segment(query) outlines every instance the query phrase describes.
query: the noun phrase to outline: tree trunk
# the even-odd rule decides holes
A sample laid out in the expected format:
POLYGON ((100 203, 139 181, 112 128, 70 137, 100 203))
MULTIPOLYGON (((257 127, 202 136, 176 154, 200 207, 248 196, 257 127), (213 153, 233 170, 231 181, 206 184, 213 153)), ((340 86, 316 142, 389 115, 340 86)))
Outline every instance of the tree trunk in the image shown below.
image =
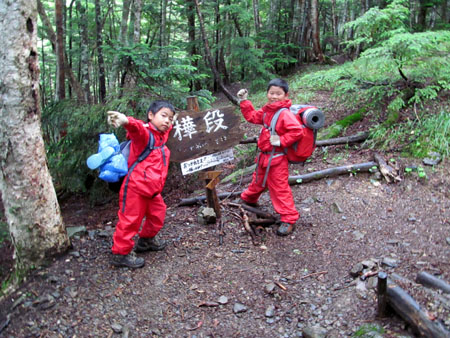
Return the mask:
MULTIPOLYGON (((126 45, 127 35, 128 22, 130 7, 131 0, 123 0, 122 15, 120 30, 118 39, 120 46, 126 45)), ((109 88, 112 89, 118 81, 119 67, 120 59, 118 53, 114 57, 114 59, 109 84, 109 88)))
POLYGON ((331 5, 332 3, 332 14, 331 12, 332 18, 332 27, 334 43, 332 44, 334 53, 337 53, 339 48, 339 44, 337 42, 339 38, 338 37, 338 22, 336 8, 336 0, 332 0, 331 5))
POLYGON ((9 76, 2 76, 0 80, 2 108, 0 110, 0 165, 1 169, 0 182, 1 193, 10 233, 15 252, 16 280, 20 280, 28 269, 42 264, 46 258, 63 252, 69 247, 70 243, 65 230, 52 180, 46 164, 46 153, 41 133, 39 96, 39 67, 37 45, 37 8, 35 0, 18 0, 0 3, 0 46, 0 72, 9 76))
POLYGON ((161 5, 161 16, 160 35, 160 46, 162 47, 166 46, 167 42, 166 36, 167 34, 166 28, 167 12, 167 1, 169 0, 162 0, 161 5))
POLYGON ((312 37, 313 49, 314 55, 320 63, 324 63, 324 58, 323 53, 321 49, 320 42, 320 38, 319 17, 318 4, 318 0, 311 0, 311 19, 312 33, 312 37))
MULTIPOLYGON (((40 0, 37 0, 37 6, 39 14, 48 38, 52 46, 54 52, 56 53, 56 35, 54 31, 51 23, 40 0)), ((67 61, 67 56, 65 56, 65 73, 69 82, 71 86, 74 90, 77 96, 78 102, 84 102, 84 97, 83 92, 81 86, 79 82, 74 75, 72 70, 69 65, 67 61)))
POLYGON ((299 39, 298 43, 300 48, 299 49, 298 61, 306 60, 305 46, 306 48, 307 46, 307 34, 308 12, 308 7, 309 1, 305 0, 299 0, 299 5, 301 12, 301 22, 302 22, 299 33, 299 39))
POLYGON ((222 81, 220 75, 215 66, 210 50, 209 45, 204 27, 204 23, 203 18, 199 5, 198 0, 194 0, 197 13, 199 21, 200 29, 205 48, 205 52, 211 68, 215 81, 218 83, 219 87, 224 94, 233 104, 238 105, 238 101, 236 97, 235 97, 227 90, 222 81))
MULTIPOLYGON (((128 40, 130 46, 134 46, 140 42, 141 18, 142 4, 142 0, 134 0, 132 6, 131 11, 130 22, 129 24, 130 28, 128 40)), ((134 88, 136 85, 136 78, 134 74, 134 66, 132 61, 132 57, 126 57, 125 70, 122 77, 122 87, 130 89, 134 88)))
POLYGON ((103 29, 101 17, 100 4, 99 0, 95 0, 95 10, 96 32, 97 52, 98 62, 98 66, 99 70, 98 74, 99 80, 99 99, 101 103, 105 102, 106 94, 106 88, 105 67, 103 58, 102 45, 102 29, 103 29))
POLYGON ((443 23, 450 23, 450 20, 447 20, 447 15, 448 9, 447 4, 448 0, 443 0, 441 6, 441 16, 443 23))
MULTIPOLYGON (((259 11, 259 0, 252 0, 254 19, 255 35, 259 35, 261 28, 261 21, 259 11)), ((257 44, 256 48, 260 48, 260 43, 258 38, 257 44)))
POLYGON ((92 103, 92 100, 90 90, 90 83, 89 68, 90 64, 89 51, 89 44, 88 29, 87 25, 88 21, 86 14, 86 9, 81 5, 81 0, 76 0, 76 8, 80 15, 81 55, 81 79, 84 95, 85 102, 92 103))
POLYGON ((140 43, 141 22, 142 2, 142 0, 134 0, 134 8, 135 18, 134 27, 133 40, 134 44, 136 44, 140 43))
POLYGON ((65 99, 65 83, 64 60, 64 41, 63 18, 63 8, 65 8, 64 4, 62 0, 55 0, 55 12, 56 34, 56 53, 57 57, 56 88, 56 96, 55 100, 57 101, 65 99))
MULTIPOLYGON (((186 13, 188 21, 188 32, 189 40, 188 51, 191 58, 195 55, 197 55, 196 39, 196 35, 195 33, 196 29, 195 24, 195 9, 194 2, 195 1, 191 0, 186 2, 186 13)), ((200 82, 193 79, 190 82, 190 91, 197 91, 201 89, 201 85, 200 82)), ((196 57, 192 62, 192 66, 198 69, 198 60, 196 57)))
POLYGON ((429 5, 429 1, 427 0, 419 0, 420 6, 418 17, 418 29, 421 31, 425 31, 426 27, 426 18, 429 5))

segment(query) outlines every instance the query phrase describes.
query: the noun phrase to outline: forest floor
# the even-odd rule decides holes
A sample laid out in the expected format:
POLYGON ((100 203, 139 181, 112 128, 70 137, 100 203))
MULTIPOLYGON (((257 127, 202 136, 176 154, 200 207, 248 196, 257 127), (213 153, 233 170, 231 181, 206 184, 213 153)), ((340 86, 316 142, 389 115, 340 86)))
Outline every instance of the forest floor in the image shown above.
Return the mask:
MULTIPOLYGON (((202 224, 197 217, 201 205, 177 206, 181 199, 194 196, 193 191, 203 188, 195 177, 183 177, 174 169, 169 177, 163 195, 168 206, 166 224, 160 234, 169 244, 165 251, 140 254, 146 261, 144 268, 135 270, 112 267, 109 263, 111 240, 117 218, 117 198, 105 205, 92 207, 84 197, 75 196, 60 204, 66 227, 85 226, 86 232, 72 237, 72 250, 45 267, 34 271, 21 286, 0 301, 0 337, 303 337, 347 337, 371 331, 366 337, 410 337, 414 334, 400 317, 377 318, 376 276, 363 280, 357 275, 369 270, 386 272, 402 286, 434 320, 450 328, 450 300, 447 295, 420 286, 414 282, 418 272, 424 271, 450 282, 450 168, 448 160, 434 167, 426 167, 427 179, 420 179, 415 172, 405 174, 404 167, 424 165, 420 161, 400 157, 397 152, 382 153, 386 160, 393 159, 400 170, 402 181, 389 184, 370 173, 353 173, 292 186, 296 206, 301 215, 294 233, 286 237, 277 237, 275 225, 264 228, 255 246, 239 218, 239 210, 227 203, 240 201, 236 198, 221 202, 224 234, 222 243, 218 224, 202 224), (367 269, 362 272, 360 262, 367 269)), ((316 150, 311 161, 304 166, 291 165, 291 176, 336 166, 373 161, 373 151, 359 145, 333 146, 316 150)), ((328 93, 320 93, 310 103, 322 108, 327 114, 327 125, 351 113, 335 104, 328 93)), ((250 179, 249 173, 236 182, 218 184, 218 192, 243 191, 250 179)), ((345 135, 367 130, 375 123, 369 116, 346 130, 345 135)), ((274 213, 268 193, 264 193, 259 202, 264 211, 274 213)), ((0 258, 3 267, 11 263, 11 250, 2 249, 0 258)), ((223 170, 222 179, 236 168, 237 163, 228 163, 215 169, 223 170)), ((242 124, 249 136, 257 135, 257 128, 242 124)))

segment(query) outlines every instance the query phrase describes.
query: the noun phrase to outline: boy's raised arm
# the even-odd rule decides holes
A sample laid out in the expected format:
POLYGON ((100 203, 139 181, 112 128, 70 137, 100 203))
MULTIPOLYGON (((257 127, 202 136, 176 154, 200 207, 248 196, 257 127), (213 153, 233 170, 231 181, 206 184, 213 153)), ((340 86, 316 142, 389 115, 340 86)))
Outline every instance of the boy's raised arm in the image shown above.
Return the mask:
POLYGON ((128 119, 126 116, 126 115, 116 111, 108 111, 107 114, 108 115, 107 120, 108 124, 114 127, 115 128, 117 128, 121 126, 129 124, 128 123, 128 119))

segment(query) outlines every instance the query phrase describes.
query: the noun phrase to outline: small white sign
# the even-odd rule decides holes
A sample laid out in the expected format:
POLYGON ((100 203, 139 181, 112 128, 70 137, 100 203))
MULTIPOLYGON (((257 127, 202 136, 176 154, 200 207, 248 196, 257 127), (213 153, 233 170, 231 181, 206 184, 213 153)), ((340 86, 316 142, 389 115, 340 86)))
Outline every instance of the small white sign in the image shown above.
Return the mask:
POLYGON ((210 167, 226 162, 234 160, 233 149, 231 148, 226 150, 212 154, 197 158, 181 163, 182 174, 185 175, 204 169, 210 167))

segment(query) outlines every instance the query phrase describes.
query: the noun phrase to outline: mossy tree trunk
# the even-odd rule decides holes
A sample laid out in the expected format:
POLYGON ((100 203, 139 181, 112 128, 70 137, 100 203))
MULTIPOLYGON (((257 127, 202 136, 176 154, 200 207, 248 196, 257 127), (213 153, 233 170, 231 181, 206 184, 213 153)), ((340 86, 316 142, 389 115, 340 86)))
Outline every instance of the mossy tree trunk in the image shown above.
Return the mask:
POLYGON ((41 132, 39 98, 39 73, 38 54, 36 45, 37 35, 37 7, 36 0, 0 1, 0 44, 2 48, 0 52, 0 100, 2 104, 0 110, 0 188, 6 216, 13 245, 16 270, 15 276, 20 279, 29 269, 42 264, 48 257, 64 252, 70 244, 62 219, 58 202, 46 161, 46 154, 41 132))

